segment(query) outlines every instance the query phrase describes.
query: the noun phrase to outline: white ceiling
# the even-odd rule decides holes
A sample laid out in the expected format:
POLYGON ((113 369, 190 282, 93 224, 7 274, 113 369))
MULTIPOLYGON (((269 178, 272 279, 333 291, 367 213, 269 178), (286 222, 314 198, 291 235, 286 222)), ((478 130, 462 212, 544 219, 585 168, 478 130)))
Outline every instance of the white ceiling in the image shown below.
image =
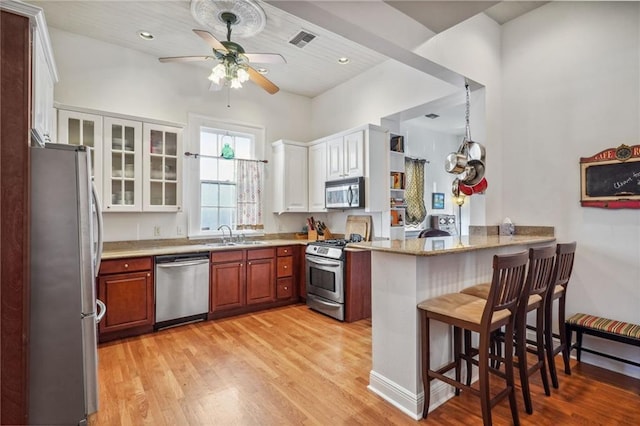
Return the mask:
MULTIPOLYGON (((308 97, 314 97, 391 57, 428 72, 433 64, 412 54, 411 50, 435 34, 489 7, 488 13, 500 24, 545 2, 503 2, 493 6, 496 2, 449 2, 378 0, 342 1, 257 1, 266 14, 266 25, 263 31, 249 38, 236 37, 232 31, 231 40, 240 43, 249 53, 279 53, 286 58, 287 64, 254 64, 270 70, 266 76, 283 90, 308 97), (289 42, 301 29, 318 36, 304 48, 296 47, 289 42), (343 56, 351 58, 347 65, 338 64, 337 59, 343 56)), ((51 27, 129 48, 157 57, 195 55, 211 55, 211 49, 191 31, 195 28, 209 30, 220 40, 226 40, 226 33, 203 27, 190 14, 190 0, 172 0, 96 1, 90 0, 48 1, 26 1, 44 9, 47 24, 51 27), (151 41, 142 40, 137 34, 141 29, 151 32, 156 37, 151 41)), ((192 63, 203 69, 203 78, 207 78, 212 62, 192 63)), ((157 63, 159 67, 178 66, 171 63, 157 63)), ((218 1, 219 5, 234 1, 218 1)))

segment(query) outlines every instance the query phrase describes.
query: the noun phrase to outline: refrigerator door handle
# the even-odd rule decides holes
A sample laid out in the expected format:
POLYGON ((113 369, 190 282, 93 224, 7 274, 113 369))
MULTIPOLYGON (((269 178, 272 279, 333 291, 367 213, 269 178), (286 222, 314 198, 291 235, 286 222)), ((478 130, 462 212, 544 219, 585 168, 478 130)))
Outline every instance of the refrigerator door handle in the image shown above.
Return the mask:
POLYGON ((94 201, 96 212, 96 217, 98 228, 98 232, 97 251, 95 254, 96 258, 94 264, 95 262, 95 275, 98 276, 101 263, 101 259, 103 251, 103 223, 102 210, 95 186, 94 182, 91 182, 92 192, 92 196, 94 201))
POLYGON ((103 318, 105 315, 107 310, 106 306, 101 300, 97 299, 96 298, 96 302, 100 309, 98 314, 96 317, 96 324, 100 323, 103 318))

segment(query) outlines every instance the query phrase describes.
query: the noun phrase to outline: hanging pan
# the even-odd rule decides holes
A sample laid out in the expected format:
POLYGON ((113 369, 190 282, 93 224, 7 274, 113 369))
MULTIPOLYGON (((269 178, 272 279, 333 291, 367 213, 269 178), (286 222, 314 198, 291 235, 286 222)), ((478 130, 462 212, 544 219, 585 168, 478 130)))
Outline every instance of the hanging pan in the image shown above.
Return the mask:
POLYGON ((462 177, 461 180, 465 185, 473 186, 480 182, 484 176, 485 172, 485 166, 483 161, 477 160, 469 160, 465 169, 466 175, 463 179, 462 177))

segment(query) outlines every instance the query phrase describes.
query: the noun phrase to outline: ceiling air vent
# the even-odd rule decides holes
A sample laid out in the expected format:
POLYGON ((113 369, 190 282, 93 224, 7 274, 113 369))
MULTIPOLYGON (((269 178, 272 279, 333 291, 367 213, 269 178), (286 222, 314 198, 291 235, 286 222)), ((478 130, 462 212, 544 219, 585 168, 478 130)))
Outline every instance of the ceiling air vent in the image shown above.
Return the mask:
POLYGON ((298 34, 293 37, 289 42, 294 45, 300 48, 304 47, 316 37, 315 35, 305 31, 301 30, 298 34))
POLYGON ((435 119, 439 117, 439 115, 434 113, 429 113, 431 114, 427 114, 424 116, 431 119, 435 119))

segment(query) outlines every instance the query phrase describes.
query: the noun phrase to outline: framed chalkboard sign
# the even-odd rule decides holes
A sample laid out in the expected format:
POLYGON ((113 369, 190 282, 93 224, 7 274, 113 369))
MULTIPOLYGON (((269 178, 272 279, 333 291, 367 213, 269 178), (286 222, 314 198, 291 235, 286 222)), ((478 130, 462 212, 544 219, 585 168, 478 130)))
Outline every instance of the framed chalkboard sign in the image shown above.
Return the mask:
POLYGON ((585 207, 618 208, 640 208, 640 145, 632 146, 622 145, 616 148, 607 149, 591 157, 584 157, 580 159, 581 171, 581 205, 585 207))

